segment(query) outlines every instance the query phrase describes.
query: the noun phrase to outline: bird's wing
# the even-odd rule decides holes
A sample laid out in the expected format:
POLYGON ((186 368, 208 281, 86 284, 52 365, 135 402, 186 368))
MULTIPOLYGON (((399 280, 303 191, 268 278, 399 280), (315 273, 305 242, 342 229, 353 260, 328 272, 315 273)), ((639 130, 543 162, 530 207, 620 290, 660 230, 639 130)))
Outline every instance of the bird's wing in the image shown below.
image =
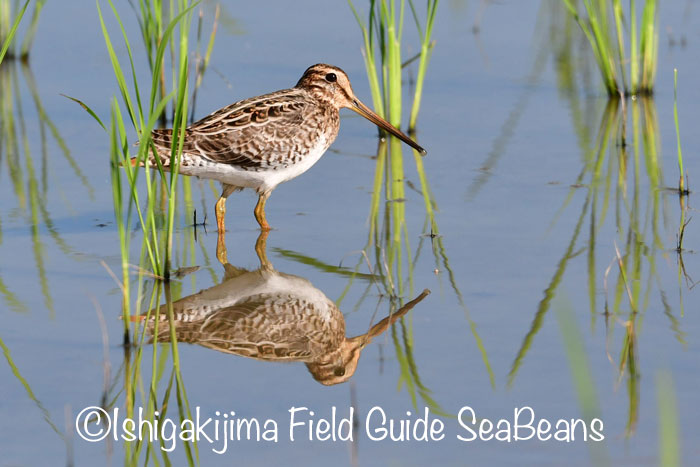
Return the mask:
MULTIPOLYGON (((295 301, 274 306, 269 299, 254 296, 244 301, 215 311, 194 320, 176 319, 176 335, 179 342, 195 343, 218 351, 240 355, 263 360, 280 361, 305 361, 313 359, 314 353, 318 352, 316 340, 327 338, 326 328, 315 329, 314 322, 318 320, 308 303, 295 301)), ((167 319, 159 324, 158 341, 167 343, 170 337, 167 319)))
MULTIPOLYGON (((300 138, 298 129, 304 120, 305 111, 311 103, 306 95, 293 88, 241 101, 227 106, 196 122, 186 129, 183 152, 195 155, 211 161, 233 165, 246 169, 272 168, 286 165, 290 154, 303 152, 304 140, 300 138)), ((153 142, 160 151, 170 151, 172 140, 172 130, 154 130, 152 134, 153 142)))

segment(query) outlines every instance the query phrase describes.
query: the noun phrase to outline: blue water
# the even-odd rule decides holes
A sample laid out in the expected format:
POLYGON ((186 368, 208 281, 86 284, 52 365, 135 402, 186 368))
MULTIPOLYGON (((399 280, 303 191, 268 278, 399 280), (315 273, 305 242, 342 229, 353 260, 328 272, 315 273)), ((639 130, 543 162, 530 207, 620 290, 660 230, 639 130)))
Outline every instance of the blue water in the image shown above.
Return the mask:
MULTIPOLYGON (((590 75, 572 91, 564 88, 555 69, 553 24, 564 27, 560 3, 504 1, 481 6, 479 2, 441 2, 418 127, 418 142, 428 150, 424 168, 439 210, 436 220, 460 298, 442 261, 436 263, 423 228, 425 214, 422 196, 409 189, 405 201, 411 254, 423 242, 406 299, 429 287, 432 292, 394 332, 399 341, 407 328, 411 333, 410 348, 424 393, 452 417, 443 417, 445 438, 438 441, 372 441, 365 432, 366 416, 375 405, 395 420, 420 418, 428 399, 400 384, 401 369, 391 330, 366 347, 349 383, 327 388, 315 382, 303 364, 261 362, 186 344, 179 345, 181 369, 190 406, 213 418, 216 411, 278 422, 278 442, 233 441, 221 455, 222 444, 199 442, 200 464, 382 465, 545 464, 659 464, 658 377, 672 379, 683 460, 690 464, 696 456, 698 364, 698 289, 678 278, 675 245, 680 213, 677 196, 651 190, 641 147, 637 166, 629 146, 627 196, 616 194, 618 159, 608 154, 602 171, 614 173, 607 201, 600 190, 594 217, 588 207, 556 293, 511 384, 508 375, 576 229, 588 193, 589 173, 578 183, 587 155, 580 134, 594 147, 606 102, 590 57, 575 70, 590 75), (460 441, 456 435, 469 436, 454 416, 467 405, 481 418, 512 420, 514 409, 528 406, 550 422, 584 417, 574 376, 589 370, 605 441, 460 441), (625 436, 631 411, 627 372, 619 377, 620 354, 630 305, 618 279, 615 245, 625 254, 631 213, 637 211, 644 249, 641 280, 629 285, 641 289, 636 329, 637 411, 635 430, 625 436), (359 422, 356 442, 307 440, 299 427, 293 443, 289 435, 290 408, 307 407, 327 419, 333 407, 345 418, 353 405, 359 422), (560 321, 570 313, 584 349, 583 364, 569 361, 560 321), (611 310, 618 296, 624 315, 604 319, 606 296, 611 310), (593 218, 596 261, 588 262, 593 218), (476 336, 480 339, 494 380, 490 376, 476 336), (604 284, 605 271, 612 262, 607 291, 604 284), (658 213, 653 215, 653 196, 658 198, 658 213), (479 17, 479 34, 471 32, 479 17)), ((6 150, 0 163, 0 337, 6 357, 0 366, 0 465, 99 464, 124 462, 124 441, 88 443, 75 432, 75 417, 84 407, 100 405, 103 390, 104 344, 99 315, 104 315, 112 397, 123 383, 121 294, 107 268, 121 277, 118 237, 112 207, 107 134, 79 107, 59 94, 79 97, 107 121, 111 96, 117 92, 94 5, 46 2, 29 64, 43 107, 90 186, 84 185, 48 128, 44 161, 38 115, 21 69, 15 65, 34 177, 20 153, 22 197, 10 178, 6 150), (33 212, 29 191, 34 179, 40 187, 42 209, 33 212)), ((361 54, 361 34, 346 3, 278 2, 272 6, 228 8, 229 26, 219 28, 210 68, 198 93, 197 117, 237 100, 293 85, 307 66, 322 61, 344 68, 361 100, 372 103, 361 54)), ((310 172, 277 188, 267 204, 269 259, 277 270, 307 279, 332 301, 341 298, 349 278, 295 260, 281 250, 296 252, 328 265, 355 266, 367 241, 369 210, 375 163, 376 137, 374 126, 346 110, 334 148, 310 172)), ((658 122, 659 159, 665 187, 677 184, 676 137, 673 122, 673 68, 679 69, 679 113, 685 167, 693 189, 700 137, 693 129, 698 107, 697 16, 691 2, 661 5, 658 79, 654 101, 658 122), (685 34, 687 45, 669 45, 669 29, 677 40, 685 34)), ((199 229, 193 254, 182 245, 194 240, 191 227, 177 229, 177 266, 201 265, 201 269, 181 281, 181 296, 217 285, 224 270, 215 260, 216 234, 212 224, 207 235, 199 229)), ((258 232, 252 213, 256 197, 247 191, 230 196, 227 205, 227 242, 229 263, 249 270, 259 266, 254 247, 258 232)), ((373 287, 357 309, 368 282, 356 281, 340 302, 349 335, 361 334, 389 312, 389 301, 373 287)), ((206 182, 193 181, 193 206, 213 224, 215 193, 206 182)), ((688 275, 698 280, 697 227, 692 220, 686 230, 684 262, 688 275)), ((122 10, 144 77, 147 72, 132 13, 122 10)), ((412 20, 406 11, 404 57, 417 50, 412 20)), ((420 186, 411 156, 406 149, 407 180, 420 186)), ((186 460, 182 442, 168 456, 177 465, 186 460)), ((149 381, 151 346, 145 346, 143 376, 149 381)), ((574 50, 586 50, 578 28, 574 27, 574 50)), ((176 402, 172 395, 169 416, 177 420, 176 402)), ((214 3, 206 2, 205 17, 211 19, 214 3)), ((141 237, 133 232, 134 258, 141 237)), ((632 141, 631 102, 627 138, 632 141)))

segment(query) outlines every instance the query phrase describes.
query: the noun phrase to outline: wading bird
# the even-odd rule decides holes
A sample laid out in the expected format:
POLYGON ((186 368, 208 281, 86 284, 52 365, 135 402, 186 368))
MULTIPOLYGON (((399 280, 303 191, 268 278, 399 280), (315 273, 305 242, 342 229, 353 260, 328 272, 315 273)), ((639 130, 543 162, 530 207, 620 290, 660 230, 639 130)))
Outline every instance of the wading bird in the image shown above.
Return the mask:
POLYGON ((267 259, 265 248, 267 232, 262 231, 255 247, 261 265, 257 270, 249 271, 224 262, 225 275, 222 283, 172 302, 172 316, 166 304, 161 305, 159 314, 155 310, 133 317, 132 321, 145 321, 146 334, 154 337, 157 323, 157 343, 170 342, 172 325, 178 342, 195 344, 222 352, 265 361, 286 362, 303 362, 315 380, 325 385, 333 385, 347 381, 355 372, 362 350, 431 292, 426 289, 418 296, 370 328, 366 333, 353 337, 346 337, 345 317, 335 304, 305 278, 276 271, 267 259))
MULTIPOLYGON (((295 87, 248 99, 229 105, 186 127, 179 170, 182 174, 217 180, 222 183, 222 192, 215 209, 219 234, 224 233, 225 202, 230 193, 247 188, 255 189, 259 197, 254 213, 262 231, 271 230, 265 216, 265 204, 271 192, 276 186, 305 172, 319 160, 336 138, 339 128, 339 110, 344 107, 353 110, 423 154, 425 150, 402 132, 380 117, 356 98, 346 73, 339 68, 325 64, 316 64, 307 69, 295 87)), ((155 157, 159 157, 164 170, 170 167, 172 136, 172 129, 157 129, 152 132, 152 138, 157 154, 150 153, 148 163, 152 168, 157 165, 155 157)))

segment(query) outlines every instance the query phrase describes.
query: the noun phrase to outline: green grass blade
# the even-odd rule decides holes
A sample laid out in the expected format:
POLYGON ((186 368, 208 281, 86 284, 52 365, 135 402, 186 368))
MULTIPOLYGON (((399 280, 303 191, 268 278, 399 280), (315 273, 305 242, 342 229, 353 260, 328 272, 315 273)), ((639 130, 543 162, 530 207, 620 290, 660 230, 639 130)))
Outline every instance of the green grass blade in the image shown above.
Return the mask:
POLYGON ((677 80, 678 70, 674 67, 674 121, 676 133, 677 145, 677 151, 679 171, 680 175, 679 180, 679 191, 682 195, 684 192, 684 175, 683 160, 681 146, 681 141, 679 127, 678 109, 677 100, 677 80))
POLYGON ((60 94, 60 95, 69 99, 75 102, 81 106, 89 115, 93 117, 102 128, 107 132, 107 129, 101 120, 92 109, 79 99, 64 94, 60 94))
POLYGON ((46 1, 47 0, 37 0, 32 16, 31 22, 23 41, 20 49, 21 57, 24 58, 28 57, 29 53, 35 37, 39 18, 42 9, 46 1))
POLYGON ((639 57, 637 22, 636 5, 636 0, 630 0, 629 14, 630 18, 630 26, 629 24, 630 32, 630 87, 633 94, 639 91, 639 67, 640 66, 639 57))
POLYGON ((108 31, 107 30, 99 3, 99 0, 97 0, 96 3, 101 26, 106 45, 113 69, 122 98, 125 103, 129 116, 134 127, 137 127, 139 119, 135 111, 135 108, 132 102, 124 74, 116 54, 108 31))
POLYGON ((0 50, 0 62, 1 64, 6 53, 9 48, 18 27, 21 21, 28 6, 30 0, 27 0, 22 8, 17 15, 13 24, 13 25, 9 31, 7 36, 4 40, 2 47, 0 50))

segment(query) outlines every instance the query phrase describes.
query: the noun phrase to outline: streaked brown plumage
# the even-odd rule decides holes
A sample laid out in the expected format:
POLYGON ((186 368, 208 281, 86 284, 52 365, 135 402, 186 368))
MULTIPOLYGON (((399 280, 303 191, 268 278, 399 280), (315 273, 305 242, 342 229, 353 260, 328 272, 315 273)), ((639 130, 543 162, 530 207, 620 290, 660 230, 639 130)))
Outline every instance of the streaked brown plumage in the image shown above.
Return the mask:
MULTIPOLYGON (((420 296, 374 326, 365 334, 350 338, 345 337, 345 322, 341 311, 320 291, 304 278, 275 271, 264 256, 264 237, 262 250, 258 250, 262 267, 251 272, 225 264, 226 276, 220 284, 173 302, 173 319, 178 342, 192 343, 223 352, 266 361, 303 361, 314 378, 326 386, 346 381, 354 374, 362 349, 375 337, 383 332, 397 319, 406 313, 430 292, 425 290, 420 296)), ((163 304, 158 325, 158 342, 168 342, 170 338, 169 320, 163 304)), ((151 310, 152 319, 146 325, 146 332, 153 336, 155 327, 155 310, 151 310)))
MULTIPOLYGON (((339 128, 339 110, 344 107, 350 108, 424 154, 425 150, 404 134, 379 117, 356 98, 346 74, 339 68, 324 63, 308 67, 295 87, 248 99, 229 105, 194 123, 186 129, 180 166, 180 173, 218 180, 223 184, 222 194, 216 205, 217 224, 220 234, 224 232, 225 200, 234 191, 247 188, 255 189, 259 197, 254 213, 262 231, 270 229, 265 217, 265 203, 270 193, 278 184, 300 175, 314 165, 336 138, 339 128)), ((170 163, 172 129, 153 130, 152 138, 162 165, 167 169, 170 163)), ((156 162, 151 154, 148 165, 155 166, 156 162)))

